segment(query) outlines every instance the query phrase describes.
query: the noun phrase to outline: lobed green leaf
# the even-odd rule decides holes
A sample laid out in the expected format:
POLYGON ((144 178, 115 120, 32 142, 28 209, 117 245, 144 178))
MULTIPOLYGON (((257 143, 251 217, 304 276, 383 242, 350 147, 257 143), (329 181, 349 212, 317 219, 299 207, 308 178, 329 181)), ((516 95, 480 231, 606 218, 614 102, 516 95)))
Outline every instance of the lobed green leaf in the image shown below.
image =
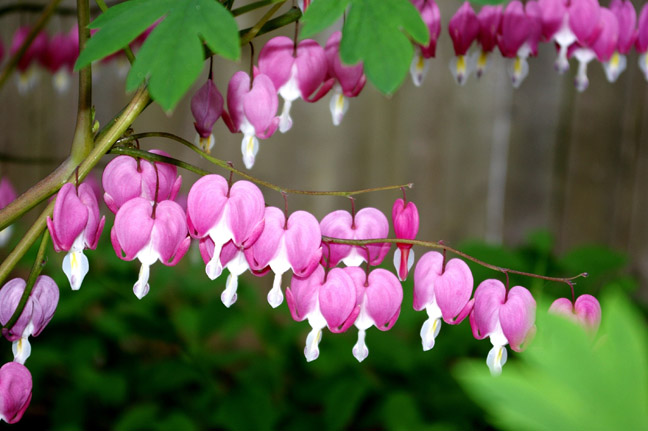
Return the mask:
POLYGON ((307 38, 331 26, 343 13, 352 0, 316 0, 310 5, 301 19, 303 26, 300 31, 300 38, 307 38))
POLYGON ((370 81, 383 93, 389 94, 399 87, 406 75, 414 52, 409 36, 417 43, 424 44, 429 43, 429 33, 416 8, 407 0, 382 0, 378 2, 371 0, 351 0, 351 5, 343 32, 343 36, 340 47, 341 60, 350 65, 363 60, 365 72, 370 81))

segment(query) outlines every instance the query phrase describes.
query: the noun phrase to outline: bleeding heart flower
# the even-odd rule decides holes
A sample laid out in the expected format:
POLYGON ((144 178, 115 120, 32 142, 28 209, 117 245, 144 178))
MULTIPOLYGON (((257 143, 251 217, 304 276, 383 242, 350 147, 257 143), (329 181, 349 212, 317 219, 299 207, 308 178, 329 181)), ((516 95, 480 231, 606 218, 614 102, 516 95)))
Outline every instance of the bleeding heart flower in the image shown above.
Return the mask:
POLYGON ((214 138, 212 131, 215 123, 221 117, 223 110, 223 98, 213 81, 211 77, 206 82, 194 95, 191 100, 191 110, 195 120, 194 125, 198 135, 199 147, 209 153, 214 144, 214 138))
POLYGON ((333 94, 329 105, 332 116, 333 124, 337 126, 341 123, 343 117, 348 109, 348 103, 347 98, 356 97, 363 88, 366 82, 366 76, 364 75, 362 62, 352 66, 344 65, 341 60, 339 53, 339 46, 341 38, 341 32, 337 31, 332 34, 329 38, 326 45, 325 50, 328 68, 328 75, 336 80, 333 89, 333 94))
MULTIPOLYGON (((3 329, 3 334, 7 340, 13 342, 12 348, 15 361, 23 364, 30 355, 31 349, 28 336, 38 336, 51 320, 58 304, 59 294, 58 286, 50 277, 42 275, 37 278, 23 310, 15 324, 11 328, 3 329)), ((15 278, 6 283, 0 291, 0 323, 5 326, 16 311, 26 287, 26 281, 20 278, 15 278)))
MULTIPOLYGON (((354 215, 344 210, 337 210, 325 216, 320 223, 322 235, 335 238, 357 240, 386 238, 389 233, 389 224, 384 214, 375 208, 363 208, 354 215)), ((334 267, 341 261, 348 266, 358 266, 364 261, 375 267, 380 264, 390 249, 390 243, 380 243, 370 244, 365 247, 332 243, 326 245, 323 250, 322 263, 330 267, 334 267)))
POLYGON ((476 339, 482 339, 488 336, 493 346, 488 355, 486 362, 492 374, 497 375, 501 374, 502 366, 506 363, 507 357, 506 344, 510 344, 512 349, 518 352, 522 350, 522 346, 535 332, 535 319, 536 303, 532 295, 525 287, 515 286, 508 291, 500 281, 493 279, 489 279, 482 282, 475 291, 473 310, 470 314, 470 323, 473 334, 476 339))
MULTIPOLYGON (((182 177, 177 175, 177 168, 172 164, 153 162, 128 156, 116 156, 105 168, 102 177, 102 182, 104 190, 104 200, 110 211, 116 214, 122 205, 133 198, 140 197, 152 201, 157 197, 158 202, 175 199, 182 182, 182 177)), ((170 156, 166 152, 154 149, 148 152, 164 156, 170 156)))
POLYGON ((198 180, 190 189, 187 200, 187 220, 190 234, 194 237, 200 239, 210 236, 215 248, 206 267, 207 276, 212 280, 221 275, 223 267, 220 260, 221 250, 224 245, 231 240, 237 248, 246 249, 253 245, 264 230, 264 221, 265 203, 261 192, 256 185, 248 181, 239 181, 233 184, 231 188, 223 177, 218 175, 206 175, 198 180))
POLYGON ((488 64, 489 56, 497 45, 497 40, 502 14, 502 6, 497 6, 485 5, 480 10, 477 16, 479 23, 479 31, 477 39, 481 47, 477 60, 475 61, 477 78, 480 78, 486 69, 488 64))
MULTIPOLYGON (((397 199, 394 204, 392 210, 392 221, 396 238, 414 240, 419 228, 419 215, 416 205, 412 202, 406 202, 402 199, 397 199)), ((397 249, 394 254, 394 263, 399 279, 403 282, 407 277, 408 271, 413 265, 415 259, 414 252, 411 244, 397 243, 397 249)))
POLYGON ((559 298, 552 303, 549 309, 549 312, 565 316, 577 322, 592 333, 596 333, 600 324, 601 318, 601 308, 598 300, 594 297, 588 294, 583 294, 576 299, 575 304, 566 298, 559 298))
POLYGON ((612 0, 610 7, 610 11, 616 16, 618 24, 618 36, 616 49, 610 58, 604 64, 604 68, 608 82, 615 82, 618 77, 625 69, 627 65, 626 56, 635 43, 637 36, 637 28, 636 30, 637 18, 636 11, 632 3, 628 0, 612 0))
POLYGON ((190 247, 190 238, 187 233, 187 225, 185 213, 177 202, 165 200, 155 204, 144 198, 138 197, 130 200, 123 205, 116 214, 114 225, 111 231, 111 241, 116 254, 122 260, 130 261, 136 258, 142 263, 137 282, 134 284, 133 291, 138 299, 142 299, 149 291, 148 281, 150 272, 150 266, 158 260, 167 266, 175 266, 190 247))
POLYGON ((466 54, 473 42, 479 35, 480 24, 476 14, 468 1, 465 1, 448 23, 449 34, 452 40, 455 53, 455 57, 450 61, 450 69, 453 76, 459 85, 464 85, 473 67, 467 60, 466 54))
POLYGON ((360 310, 356 302, 356 293, 353 281, 342 268, 334 268, 326 275, 324 269, 320 264, 309 276, 304 278, 293 275, 290 286, 286 291, 286 301, 294 321, 302 321, 307 319, 312 328, 307 337, 304 352, 307 361, 314 361, 319 355, 319 343, 322 337, 322 330, 327 325, 332 332, 344 332, 353 324, 360 310))
POLYGON ((240 131, 244 135, 241 146, 244 164, 248 169, 252 169, 259 147, 259 143, 257 138, 266 139, 274 134, 280 121, 276 114, 278 106, 278 100, 275 87, 268 75, 260 74, 256 75, 252 84, 247 73, 240 71, 234 74, 228 85, 228 102, 229 116, 223 113, 223 117, 231 132, 236 133, 240 131))
POLYGON ((78 33, 75 39, 71 34, 63 33, 57 33, 49 41, 46 49, 43 54, 45 66, 53 76, 53 83, 55 88, 59 94, 64 93, 69 88, 70 78, 72 74, 74 64, 78 55, 79 48, 78 41, 78 33))
POLYGON ((18 422, 22 417, 25 411, 29 405, 32 397, 32 378, 28 369, 23 365, 17 362, 9 362, 0 367, 0 401, 0 419, 10 424, 18 422))
POLYGON ((300 98, 308 102, 315 102, 325 95, 333 85, 334 80, 324 81, 327 73, 327 60, 324 50, 316 41, 309 39, 303 40, 296 45, 289 37, 279 36, 268 41, 259 53, 258 64, 260 73, 268 76, 272 81, 278 93, 285 100, 280 118, 279 129, 283 134, 292 128, 292 121, 290 114, 292 102, 300 98))
POLYGON ((345 271, 351 278, 355 287, 356 295, 356 302, 359 306, 359 313, 354 323, 358 330, 358 339, 352 350, 354 357, 361 363, 368 355, 369 351, 365 341, 367 330, 373 326, 384 332, 392 328, 399 316, 403 295, 402 286, 394 274, 381 268, 375 269, 368 274, 359 267, 345 267, 345 271))
POLYGON ((423 325, 420 332, 423 348, 426 351, 434 347, 435 341, 441 326, 441 317, 446 323, 454 325, 462 322, 472 309, 473 303, 470 299, 473 289, 473 277, 467 264, 459 259, 452 259, 444 264, 445 257, 440 253, 431 251, 424 254, 419 260, 415 269, 414 278, 414 301, 413 306, 415 310, 419 311, 425 308, 429 317, 423 325))
POLYGON ((410 72, 414 85, 419 86, 421 85, 429 67, 429 59, 435 56, 437 41, 441 31, 441 18, 438 6, 434 0, 411 0, 414 5, 419 11, 421 18, 428 29, 430 40, 426 46, 415 44, 416 51, 410 67, 410 72))
POLYGON ((275 207, 265 207, 265 222, 263 231, 256 242, 252 246, 245 250, 247 261, 254 272, 263 272, 266 267, 271 268, 275 275, 272 288, 267 296, 269 303, 274 309, 283 302, 283 295, 281 289, 282 274, 291 269, 296 276, 304 278, 309 276, 318 265, 322 255, 320 226, 316 218, 310 213, 303 211, 294 212, 286 221, 283 211, 275 207))
POLYGON ((72 290, 78 290, 89 269, 88 259, 83 253, 83 249, 96 249, 97 244, 105 223, 105 216, 100 218, 99 206, 94 191, 90 185, 83 183, 76 187, 71 183, 66 183, 58 192, 52 218, 47 217, 47 223, 54 247, 57 252, 66 251, 68 252, 63 261, 63 270, 68 278, 72 290))
POLYGON ((648 82, 648 56, 646 53, 648 50, 648 2, 642 8, 640 13, 638 25, 638 31, 635 45, 636 51, 640 54, 638 64, 648 82))
MULTIPOLYGON (((16 66, 18 70, 18 89, 21 94, 25 94, 36 84, 38 77, 34 68, 30 68, 34 62, 42 62, 48 45, 48 37, 46 33, 41 30, 37 35, 19 61, 16 66)), ((14 34, 10 48, 10 53, 12 56, 17 53, 27 38, 31 30, 29 27, 19 27, 14 34)))

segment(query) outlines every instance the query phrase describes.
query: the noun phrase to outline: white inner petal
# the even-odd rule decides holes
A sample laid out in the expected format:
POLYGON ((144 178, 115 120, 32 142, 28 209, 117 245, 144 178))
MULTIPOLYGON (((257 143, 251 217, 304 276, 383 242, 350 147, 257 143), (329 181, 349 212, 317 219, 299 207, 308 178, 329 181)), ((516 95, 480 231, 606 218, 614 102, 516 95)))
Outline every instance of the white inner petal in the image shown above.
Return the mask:
POLYGON ((332 117, 332 121, 335 126, 339 125, 348 109, 349 104, 347 98, 343 95, 342 89, 340 85, 336 83, 334 87, 329 105, 330 110, 332 117))
POLYGON ((418 48, 412 60, 410 67, 410 74, 413 82, 415 86, 420 87, 427 73, 429 66, 429 61, 422 56, 420 48, 418 48))
POLYGON ((12 346, 12 350, 14 355, 14 361, 24 365, 25 362, 29 357, 31 353, 31 346, 27 336, 25 336, 13 342, 12 346))
POLYGON ((356 343, 352 349, 352 353, 354 357, 359 361, 357 362, 362 362, 368 356, 369 352, 368 348, 365 341, 366 335, 366 330, 358 330, 358 338, 356 343))

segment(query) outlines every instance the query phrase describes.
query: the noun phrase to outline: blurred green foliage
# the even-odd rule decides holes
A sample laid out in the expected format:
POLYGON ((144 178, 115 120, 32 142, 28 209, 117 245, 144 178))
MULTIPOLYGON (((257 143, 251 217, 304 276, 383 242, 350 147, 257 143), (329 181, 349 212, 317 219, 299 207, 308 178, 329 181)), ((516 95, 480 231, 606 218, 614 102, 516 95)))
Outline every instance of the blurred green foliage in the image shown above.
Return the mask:
MULTIPOLYGON (((444 325, 433 351, 422 352, 419 331, 426 315, 412 310, 412 275, 404 285, 404 302, 399 320, 393 329, 384 333, 372 328, 366 334, 370 356, 360 365, 350 353, 357 337, 354 327, 344 334, 325 333, 320 346, 320 358, 307 364, 302 351, 309 328, 307 322, 293 323, 285 303, 274 311, 264 299, 272 283, 272 274, 258 279, 247 273, 240 278, 238 301, 229 310, 219 301, 226 277, 210 282, 196 248, 192 248, 178 267, 169 268, 157 263, 151 268, 150 293, 140 301, 131 293, 137 275, 140 262, 123 262, 115 256, 105 231, 99 249, 87 252, 92 267, 79 292, 72 292, 59 266, 64 255, 51 253, 44 272, 55 278, 62 292, 59 307, 51 323, 38 338, 32 339, 32 354, 26 363, 34 378, 32 405, 14 429, 83 430, 300 430, 306 429, 437 430, 492 429, 487 420, 492 420, 499 426, 505 424, 492 404, 484 404, 486 411, 474 403, 459 385, 451 370, 465 358, 474 358, 478 367, 487 373, 485 359, 491 343, 473 339, 467 320, 457 326, 444 325)), ((553 254, 551 236, 537 232, 520 248, 512 250, 475 241, 459 245, 460 249, 494 264, 550 275, 564 276, 586 271, 593 275, 577 284, 577 292, 598 294, 604 286, 629 293, 638 284, 624 272, 625 257, 604 248, 588 246, 559 257, 553 254)), ((513 276, 510 283, 527 285, 540 300, 570 295, 566 285, 513 276)), ((471 264, 476 283, 501 274, 471 264)), ((511 353, 503 375, 512 374, 523 354, 511 353)), ((26 258, 15 274, 26 278, 30 261, 26 258)), ((5 342, 3 362, 12 360, 10 343, 5 342)), ((282 285, 290 283, 286 275, 282 285)))

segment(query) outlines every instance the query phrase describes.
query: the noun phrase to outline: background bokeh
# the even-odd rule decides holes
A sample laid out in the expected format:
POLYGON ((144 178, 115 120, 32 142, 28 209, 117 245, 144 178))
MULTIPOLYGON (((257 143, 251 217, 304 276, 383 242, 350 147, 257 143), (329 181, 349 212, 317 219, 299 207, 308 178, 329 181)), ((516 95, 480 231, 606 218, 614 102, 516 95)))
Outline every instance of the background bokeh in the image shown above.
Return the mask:
MULTIPOLYGON (((628 292, 642 306, 648 298, 648 201, 644 187, 648 179, 648 85, 631 53, 627 69, 614 85, 607 82, 600 64, 589 64, 590 89, 578 94, 572 84, 576 64, 563 77, 553 72, 554 48, 544 44, 538 57, 529 60, 530 74, 519 90, 512 89, 506 71, 506 62, 497 56, 481 80, 471 76, 464 87, 456 86, 447 66, 453 54, 446 22, 461 3, 441 0, 442 31, 437 52, 422 87, 414 87, 408 77, 396 94, 384 97, 368 84, 337 128, 331 124, 327 97, 313 105, 298 100, 293 106, 294 129, 262 142, 252 175, 285 187, 316 190, 346 190, 414 182, 407 197, 417 204, 421 217, 420 239, 442 240, 493 264, 555 276, 570 276, 587 270, 592 276, 577 283, 577 292, 597 294, 606 289, 628 292)), ((411 280, 404 283, 405 301, 398 324, 389 332, 368 331, 369 359, 359 365, 351 354, 355 331, 340 335, 324 334, 319 360, 306 364, 302 352, 308 324, 292 322, 285 304, 273 311, 264 300, 272 280, 243 275, 238 302, 228 310, 219 301, 225 278, 210 282, 195 249, 176 268, 152 267, 151 293, 139 302, 131 292, 139 264, 119 261, 107 241, 111 215, 98 251, 88 253, 92 268, 80 292, 70 292, 59 268, 62 257, 51 253, 45 272, 57 279, 62 293, 60 306, 49 327, 33 343, 33 352, 27 363, 35 379, 34 400, 19 427, 48 429, 298 429, 309 427, 333 429, 488 429, 487 415, 468 398, 450 373, 460 358, 485 358, 491 344, 474 340, 467 322, 454 328, 445 324, 434 351, 422 353, 418 333, 425 316, 411 309, 411 280)), ((46 72, 29 94, 21 95, 12 81, 0 91, 0 174, 9 176, 20 193, 52 170, 68 153, 75 122, 76 89, 57 95, 46 72)), ((93 97, 99 122, 104 125, 127 101, 120 64, 112 62, 95 67, 93 97)), ((152 104, 134 124, 134 132, 167 131, 193 141, 195 134, 189 106, 190 92, 171 114, 152 104)), ((321 218, 333 209, 349 209, 348 201, 335 197, 289 196, 290 210, 305 209, 321 218)), ((211 154, 241 167, 240 140, 220 122, 215 127, 216 145, 211 154)), ((151 139, 140 142, 144 149, 159 148, 219 174, 226 174, 173 142, 151 139)), ((214 59, 215 82, 224 95, 232 73, 249 67, 249 50, 238 64, 214 59)), ((567 286, 515 277, 511 281, 531 288, 538 297, 568 296, 567 286)), ((6 47, 16 27, 34 22, 36 15, 25 13, 0 16, 0 38, 6 47)), ((356 207, 374 206, 389 214, 399 191, 359 195, 356 207)), ((47 31, 68 31, 75 21, 70 17, 54 17, 47 31)), ((476 282, 499 274, 472 265, 476 282)), ((292 35, 292 26, 254 41, 257 54, 266 39, 277 34, 292 35)), ((267 204, 284 205, 280 194, 264 190, 267 204)), ((29 215, 15 227, 13 244, 28 227, 29 215)), ((14 274, 25 278, 32 263, 26 257, 14 274)), ((182 171, 185 193, 198 177, 182 171)), ((8 342, 2 360, 11 360, 8 342)))

